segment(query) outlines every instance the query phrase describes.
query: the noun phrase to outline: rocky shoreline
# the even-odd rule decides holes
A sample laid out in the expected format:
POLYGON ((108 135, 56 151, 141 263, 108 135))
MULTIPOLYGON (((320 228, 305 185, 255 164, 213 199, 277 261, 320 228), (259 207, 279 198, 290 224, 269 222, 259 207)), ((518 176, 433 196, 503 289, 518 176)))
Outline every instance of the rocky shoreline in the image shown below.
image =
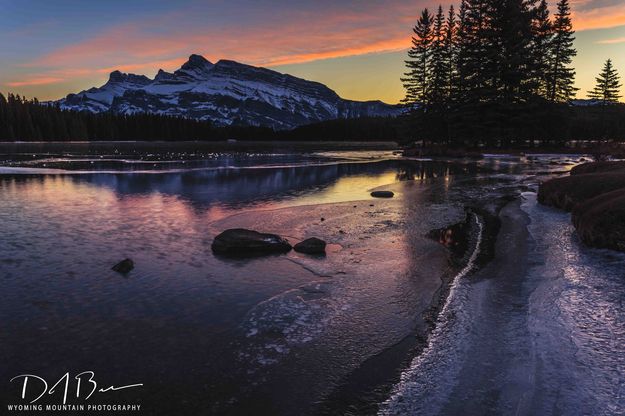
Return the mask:
POLYGON ((625 251, 625 161, 615 161, 613 162, 592 162, 576 166, 570 171, 570 176, 552 179, 541 184, 538 193, 538 200, 541 204, 551 206, 572 212, 572 221, 581 240, 589 246, 625 251))

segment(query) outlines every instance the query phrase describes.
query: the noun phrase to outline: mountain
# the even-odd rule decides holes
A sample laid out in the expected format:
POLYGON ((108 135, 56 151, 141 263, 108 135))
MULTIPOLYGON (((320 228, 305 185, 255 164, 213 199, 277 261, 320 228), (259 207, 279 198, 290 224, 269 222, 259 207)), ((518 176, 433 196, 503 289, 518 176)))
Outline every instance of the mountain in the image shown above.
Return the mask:
POLYGON ((343 99, 327 86, 264 68, 251 66, 228 60, 221 60, 214 64, 199 55, 191 55, 181 68, 172 73, 160 69, 154 79, 141 75, 127 74, 116 71, 112 72, 108 81, 99 88, 91 88, 59 100, 61 108, 83 111, 98 112, 111 111, 122 114, 129 114, 143 112, 186 117, 210 121, 219 126, 240 124, 272 127, 276 129, 290 129, 298 126, 332 119, 398 115, 401 111, 400 107, 377 101, 360 102, 343 99))

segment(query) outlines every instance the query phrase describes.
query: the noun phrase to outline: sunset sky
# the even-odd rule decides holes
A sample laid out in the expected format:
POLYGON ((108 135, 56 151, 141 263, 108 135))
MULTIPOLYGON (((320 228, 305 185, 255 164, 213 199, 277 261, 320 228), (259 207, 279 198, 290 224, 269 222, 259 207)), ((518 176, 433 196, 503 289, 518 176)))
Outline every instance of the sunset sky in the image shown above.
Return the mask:
MULTIPOLYGON (((404 70, 403 62, 417 14, 425 7, 436 8, 439 2, 427 0, 398 0, 378 1, 356 0, 220 0, 198 1, 119 0, 97 1, 67 0, 0 0, 0 91, 18 93, 42 99, 54 99, 106 82, 110 71, 117 69, 153 77, 159 68, 171 71, 177 69, 191 53, 199 53, 214 62, 222 58, 262 66, 325 83, 345 98, 361 100, 377 98, 393 104, 402 98, 403 90, 399 78, 404 70)), ((605 60, 611 57, 620 74, 625 77, 625 0, 571 0, 578 55, 574 63, 581 98, 590 89, 605 60)))

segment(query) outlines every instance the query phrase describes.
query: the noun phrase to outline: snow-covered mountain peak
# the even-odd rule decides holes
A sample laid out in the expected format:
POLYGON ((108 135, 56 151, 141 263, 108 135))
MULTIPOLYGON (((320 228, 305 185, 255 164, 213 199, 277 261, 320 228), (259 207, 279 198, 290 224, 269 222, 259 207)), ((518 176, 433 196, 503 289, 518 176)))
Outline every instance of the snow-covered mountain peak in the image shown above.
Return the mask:
POLYGON ((188 80, 201 79, 205 79, 210 72, 214 65, 209 61, 202 56, 196 54, 192 54, 189 58, 181 67, 181 68, 175 71, 174 75, 188 80))
POLYGON ((107 84, 115 84, 128 83, 138 85, 146 85, 153 81, 144 75, 137 75, 133 74, 123 73, 118 70, 114 70, 116 71, 111 72, 107 84))
POLYGON ((166 81, 171 80, 175 78, 174 74, 172 73, 167 72, 162 69, 159 69, 154 79, 155 82, 162 81, 166 81))
POLYGON ((186 117, 211 121, 218 125, 244 124, 268 126, 278 129, 286 129, 306 124, 337 118, 351 118, 371 116, 394 116, 401 112, 401 108, 377 101, 359 102, 341 99, 333 90, 320 83, 309 81, 265 68, 248 65, 229 60, 219 60, 215 65, 200 55, 193 54, 180 68, 172 73, 160 69, 153 80, 143 75, 128 74, 117 71, 111 73, 108 81, 100 87, 86 90, 59 100, 61 107, 75 110, 97 112, 109 111, 125 114, 143 112, 186 117))
POLYGON ((213 65, 212 63, 202 56, 197 54, 191 54, 188 59, 188 61, 183 64, 181 68, 184 69, 189 69, 201 67, 209 67, 213 65))

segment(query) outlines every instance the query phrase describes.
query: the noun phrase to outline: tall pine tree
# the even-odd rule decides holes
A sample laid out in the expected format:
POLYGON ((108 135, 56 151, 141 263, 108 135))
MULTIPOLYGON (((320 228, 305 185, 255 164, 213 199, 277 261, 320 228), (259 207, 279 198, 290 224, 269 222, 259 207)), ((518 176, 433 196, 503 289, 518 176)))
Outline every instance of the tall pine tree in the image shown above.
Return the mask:
POLYGON ((445 95, 447 103, 451 103, 455 92, 455 87, 457 83, 456 79, 457 75, 456 66, 456 57, 457 53, 456 48, 456 40, 457 26, 455 9, 452 4, 449 9, 444 31, 444 65, 446 73, 446 80, 447 82, 445 95))
POLYGON ((611 59, 608 59, 605 64, 602 71, 596 79, 596 84, 593 90, 588 92, 588 97, 592 99, 598 100, 604 105, 616 103, 621 97, 619 94, 621 86, 620 82, 620 78, 615 68, 613 67, 611 59))
POLYGON ((412 46, 408 53, 409 59, 405 61, 408 72, 404 73, 405 77, 401 79, 406 90, 406 97, 401 101, 409 105, 416 104, 426 105, 428 100, 430 77, 429 69, 432 51, 431 48, 434 38, 433 33, 432 23, 433 18, 428 9, 424 9, 416 25, 413 29, 412 46))
POLYGON ((534 80, 534 94, 538 97, 549 99, 549 91, 548 75, 550 67, 549 52, 551 49, 551 45, 553 34, 552 24, 550 20, 548 4, 546 0, 541 0, 537 7, 533 9, 532 30, 533 35, 531 44, 533 59, 533 64, 531 68, 531 76, 534 80))
POLYGON ((431 75, 431 79, 427 101, 431 105, 441 106, 446 100, 446 94, 448 82, 448 68, 446 64, 445 22, 442 6, 439 5, 434 21, 433 28, 433 39, 431 47, 432 52, 428 70, 431 75))
POLYGON ((570 8, 568 0, 560 0, 557 5, 557 10, 553 25, 553 37, 550 47, 548 82, 549 87, 548 100, 555 102, 565 102, 573 98, 575 93, 578 89, 574 87, 574 81, 575 73, 574 69, 570 67, 573 57, 576 56, 576 51, 573 45, 574 37, 574 33, 570 16, 570 8))

